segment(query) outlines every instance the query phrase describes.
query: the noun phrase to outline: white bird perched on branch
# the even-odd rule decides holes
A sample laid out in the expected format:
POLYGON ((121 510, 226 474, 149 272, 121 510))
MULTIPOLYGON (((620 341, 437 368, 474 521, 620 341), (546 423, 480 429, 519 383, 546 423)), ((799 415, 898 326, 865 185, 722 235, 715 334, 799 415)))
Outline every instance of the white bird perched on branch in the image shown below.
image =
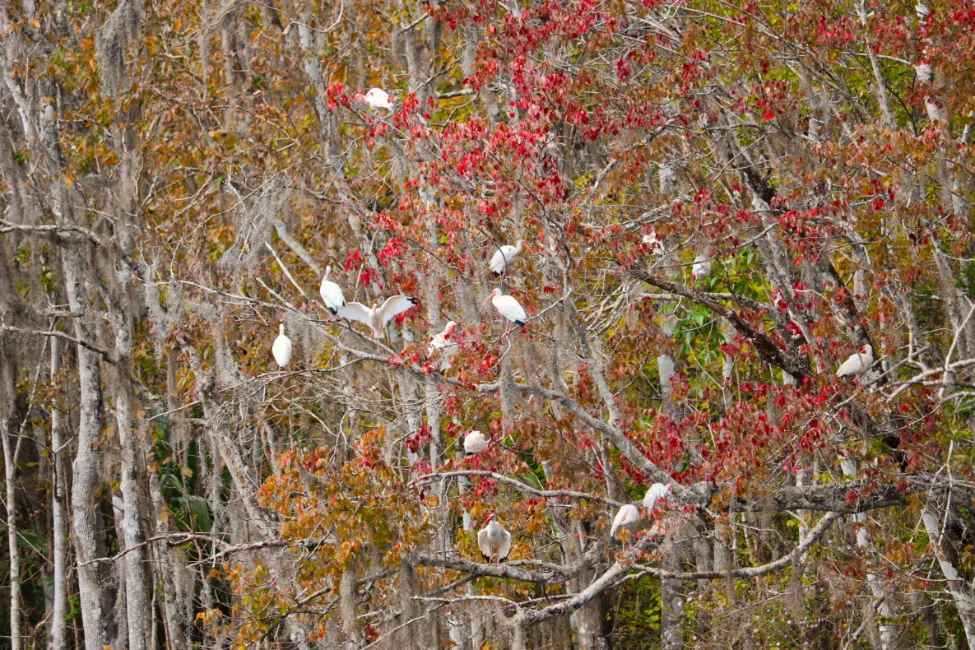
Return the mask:
POLYGON ((272 354, 279 367, 284 368, 290 360, 293 348, 291 340, 285 334, 285 325, 282 323, 279 328, 279 335, 272 344, 272 354))
POLYGON ((516 246, 508 245, 501 246, 493 255, 489 263, 489 267, 495 277, 499 277, 505 270, 522 251, 524 244, 523 240, 518 239, 516 246))
POLYGON ((393 106, 387 93, 383 90, 379 88, 372 88, 364 96, 365 100, 370 107, 374 109, 382 108, 383 109, 392 110, 393 106))
POLYGON ((642 502, 644 506, 648 511, 652 511, 657 503, 667 497, 670 491, 670 486, 662 483, 655 483, 650 486, 646 492, 642 502))
POLYGON ((446 372, 451 366, 451 359, 459 350, 459 346, 451 338, 456 327, 456 323, 450 320, 446 325, 444 330, 433 337, 428 348, 428 356, 433 355, 436 351, 441 351, 441 360, 439 365, 441 372, 446 372))
POLYGON ((874 364, 874 358, 872 346, 867 344, 859 348, 857 352, 846 359, 840 366, 836 373, 837 377, 858 376, 866 372, 874 364))
POLYGON ((914 67, 918 80, 924 83, 930 83, 933 78, 933 68, 928 62, 918 62, 914 67))
POLYGON ((507 335, 510 331, 512 323, 522 326, 526 324, 527 315, 524 309, 514 297, 502 294, 500 289, 495 288, 484 302, 485 305, 489 299, 496 309, 506 320, 506 327, 504 335, 507 335))
POLYGON ((692 277, 696 280, 706 277, 710 274, 712 267, 712 262, 706 253, 701 253, 696 256, 692 269, 692 277))
POLYGON ((915 11, 919 19, 923 20, 930 14, 930 10, 924 3, 919 1, 915 6, 915 11))
POLYGON ((484 560, 488 562, 493 562, 496 556, 498 563, 504 562, 507 558, 510 551, 512 536, 495 518, 495 514, 491 513, 488 517, 488 524, 478 532, 477 539, 479 549, 484 560))
POLYGON ((477 430, 473 430, 466 434, 464 441, 464 449, 467 455, 481 454, 487 448, 488 442, 484 434, 477 430))
POLYGON ((652 231, 648 234, 643 236, 642 241, 649 249, 652 254, 656 256, 664 255, 666 251, 663 244, 663 240, 659 239, 655 231, 652 231))
POLYGON ((332 266, 327 266, 325 272, 320 288, 320 295, 328 310, 334 315, 338 313, 338 310, 346 305, 346 301, 341 287, 336 283, 328 280, 332 266))
POLYGON ((417 299, 401 295, 389 297, 380 308, 374 302, 371 308, 357 302, 348 303, 338 311, 338 316, 345 319, 357 321, 370 327, 374 338, 378 339, 382 338, 384 329, 387 323, 395 317, 409 310, 418 303, 417 299))
POLYGON ((636 506, 629 504, 625 504, 619 510, 613 522, 610 532, 611 536, 615 536, 616 532, 623 529, 631 529, 636 526, 640 519, 640 513, 636 506))

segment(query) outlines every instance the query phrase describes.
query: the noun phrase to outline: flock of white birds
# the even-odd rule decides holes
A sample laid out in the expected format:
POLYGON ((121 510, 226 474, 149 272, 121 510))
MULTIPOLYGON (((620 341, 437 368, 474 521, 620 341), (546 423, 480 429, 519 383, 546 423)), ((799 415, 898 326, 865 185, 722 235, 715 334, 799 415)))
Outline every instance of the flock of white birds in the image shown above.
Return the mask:
MULTIPOLYGON (((343 319, 358 322, 369 327, 374 338, 382 338, 385 327, 390 320, 412 308, 418 301, 414 298, 402 295, 391 296, 380 306, 375 302, 370 306, 346 301, 341 286, 329 279, 332 266, 327 266, 320 288, 321 299, 330 313, 343 319)), ((490 512, 477 536, 478 547, 486 562, 504 562, 510 552, 512 536, 497 519, 494 512, 490 512)), ((527 320, 527 313, 516 299, 495 288, 483 303, 491 301, 496 310, 506 319, 505 337, 510 333, 512 325, 524 326, 527 320)), ((433 336, 428 347, 428 354, 440 353, 439 369, 445 373, 451 366, 451 359, 460 349, 452 337, 458 324, 449 320, 443 331, 433 336)), ((868 371, 875 362, 872 345, 864 345, 842 363, 836 373, 837 377, 858 377, 868 371)), ((502 245, 494 254, 487 265, 495 277, 500 277, 523 250, 525 243, 519 239, 515 245, 502 245)), ((641 519, 641 512, 634 504, 625 504, 618 510, 611 527, 610 536, 634 529, 641 519)), ((293 346, 281 323, 278 336, 272 346, 272 356, 282 369, 290 362, 293 346)), ((665 502, 670 492, 670 486, 662 483, 653 483, 646 492, 642 503, 648 514, 652 514, 657 505, 665 502)), ((481 431, 473 430, 466 434, 463 445, 466 455, 477 455, 488 448, 488 440, 481 431)), ((393 109, 388 93, 374 87, 364 97, 370 108, 393 109)), ((692 277, 696 281, 709 275, 713 264, 707 253, 698 253, 692 267, 692 277)), ((666 251, 662 240, 653 232, 643 237, 643 242, 654 256, 663 256, 666 251)), ((653 528, 651 534, 660 532, 659 528, 653 528)))
MULTIPOLYGON (((341 286, 329 279, 333 267, 327 266, 320 287, 320 294, 323 302, 330 313, 343 319, 358 322, 370 328, 372 336, 377 339, 382 338, 386 325, 393 319, 418 304, 417 299, 403 295, 397 295, 387 298, 381 306, 375 301, 369 306, 356 302, 347 302, 341 286)), ((514 297, 502 293, 501 289, 497 288, 484 300, 485 305, 490 300, 496 309, 506 320, 505 337, 510 333, 512 325, 524 326, 527 321, 527 312, 514 297)), ((443 331, 433 336, 428 347, 428 355, 441 352, 440 370, 445 371, 450 368, 451 359, 460 349, 452 339, 457 324, 450 320, 443 331)), ((502 275, 505 270, 522 251, 524 242, 519 240, 516 246, 506 245, 500 247, 489 262, 489 267, 496 277, 502 275)), ((280 324, 279 335, 272 344, 272 355, 279 367, 286 367, 292 356, 293 344, 285 332, 285 325, 280 324)))

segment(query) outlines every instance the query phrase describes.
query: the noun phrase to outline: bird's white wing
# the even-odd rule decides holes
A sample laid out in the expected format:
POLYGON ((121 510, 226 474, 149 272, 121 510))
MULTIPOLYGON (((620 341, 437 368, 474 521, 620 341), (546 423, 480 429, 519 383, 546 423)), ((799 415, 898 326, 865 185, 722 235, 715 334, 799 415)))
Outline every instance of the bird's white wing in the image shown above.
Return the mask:
POLYGON ((487 441, 483 435, 478 432, 472 432, 465 437, 464 446, 465 451, 469 454, 477 454, 482 452, 486 449, 487 441))
POLYGON ((511 263, 518 255, 518 250, 516 246, 510 245, 504 245, 493 255, 490 265, 491 270, 496 274, 503 272, 507 265, 511 263))
POLYGON ((510 551, 512 540, 512 535, 507 530, 503 530, 503 539, 498 552, 498 562, 504 562, 508 556, 510 551))
POLYGON ((486 526, 478 532, 477 541, 481 554, 485 561, 490 561, 491 557, 491 548, 488 539, 488 534, 486 526))
POLYGON ((430 343, 428 350, 428 354, 433 354, 435 351, 444 349, 444 348, 448 347, 448 340, 445 335, 441 333, 433 337, 430 343))
POLYGON ((613 536, 615 535, 618 528, 624 523, 623 521, 625 517, 625 508, 621 508, 618 512, 614 519, 613 523, 611 527, 610 535, 613 536))
POLYGON ((505 270, 505 260, 502 251, 498 250, 493 255, 489 263, 489 267, 492 272, 496 274, 499 274, 505 270))
POLYGON ((654 483, 647 491, 643 500, 643 504, 648 510, 652 510, 658 501, 666 496, 669 492, 669 486, 661 483, 654 483))
POLYGON ((839 367, 836 373, 836 377, 842 377, 855 373, 853 367, 856 361, 855 357, 852 357, 845 360, 839 367))
POLYGON ((324 279, 319 290, 324 303, 334 314, 339 309, 346 304, 346 302, 341 287, 335 283, 324 279))
POLYGON ((444 338, 443 335, 439 335, 431 343, 428 349, 428 356, 431 356, 438 352, 440 353, 439 369, 444 373, 452 367, 451 359, 459 352, 459 346, 455 343, 444 338))
POLYGON ((390 108, 389 96, 386 92, 378 88, 372 88, 366 95, 366 99, 372 108, 390 108))
POLYGON ((280 335, 274 342, 272 346, 272 354, 279 366, 283 368, 285 366, 289 363, 292 353, 292 344, 288 336, 280 335))
POLYGON ((696 259, 692 269, 692 275, 696 278, 704 277, 710 274, 712 265, 711 260, 706 257, 700 257, 696 259))
POLYGON ((524 309, 516 299, 511 296, 506 295, 498 298, 496 304, 499 312, 511 321, 519 321, 523 322, 527 320, 527 315, 524 309))
POLYGON ((658 498, 655 489, 655 485, 652 485, 647 491, 642 501, 643 505, 648 511, 653 509, 658 498))
POLYGON ((614 520, 611 530, 611 536, 614 535, 619 528, 631 526, 639 520, 639 511, 631 504, 627 504, 621 507, 614 520))
POLYGON ((377 313, 378 324, 380 328, 384 327, 386 323, 396 316, 409 310, 417 303, 416 299, 411 298, 403 295, 397 295, 387 299, 377 313))
POLYGON ((365 325, 372 327, 371 316, 371 310, 360 303, 356 302, 352 302, 339 309, 337 315, 342 318, 359 322, 365 325))
POLYGON ((867 361, 867 355, 859 353, 852 355, 843 362, 837 372, 837 376, 840 377, 851 375, 857 375, 862 372, 867 361))
POLYGON ((656 256, 662 255, 665 251, 662 240, 658 239, 655 232, 643 236, 643 243, 649 247, 652 254, 656 256))

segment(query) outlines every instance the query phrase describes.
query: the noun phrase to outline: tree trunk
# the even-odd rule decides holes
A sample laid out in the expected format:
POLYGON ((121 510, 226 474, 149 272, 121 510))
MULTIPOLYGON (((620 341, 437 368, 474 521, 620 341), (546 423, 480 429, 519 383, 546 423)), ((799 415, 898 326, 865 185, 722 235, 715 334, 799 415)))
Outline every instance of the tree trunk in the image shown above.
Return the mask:
MULTIPOLYGON (((95 448, 99 444, 101 427, 101 390, 98 354, 78 343, 77 352, 79 372, 79 417, 77 433, 78 445, 72 468, 71 510, 74 533, 72 537, 77 557, 80 607, 85 635, 85 650, 102 650, 114 639, 115 629, 111 614, 115 599, 107 563, 95 561, 107 556, 107 546, 96 497, 101 463, 95 448)), ((85 259, 74 246, 66 246, 62 254, 67 296, 72 313, 86 314, 88 310, 88 294, 83 277, 83 269, 90 268, 85 259)), ((75 320, 75 337, 89 343, 94 338, 84 316, 77 316, 75 320)))
MULTIPOLYGON (((122 548, 125 553, 122 560, 126 587, 126 615, 129 650, 144 650, 149 646, 150 634, 149 619, 151 612, 151 603, 147 587, 148 577, 145 570, 145 551, 143 540, 139 482, 141 452, 134 438, 134 429, 132 419, 132 390, 129 378, 131 353, 131 322, 122 306, 116 306, 113 315, 116 338, 115 345, 118 357, 115 379, 115 411, 121 451, 121 471, 120 486, 123 504, 123 517, 120 523, 122 548)), ((124 287, 121 301, 125 302, 124 287)))
MULTIPOLYGON (((677 650, 684 647, 682 620, 683 608, 683 585, 681 580, 661 580, 661 650, 677 650)), ((679 550, 675 544, 669 540, 664 543, 661 549, 663 557, 662 569, 676 572, 682 570, 679 550)))
POLYGON ((351 650, 361 647, 359 628, 356 615, 356 602, 357 598, 356 581, 356 573, 354 567, 350 566, 343 571, 341 578, 339 595, 342 626, 342 631, 345 642, 343 647, 347 650, 351 650))
POLYGON ((577 611, 579 643, 580 650, 611 650, 612 646, 606 629, 606 599, 602 596, 598 596, 577 611))
POLYGON ((955 603, 958 616, 964 628, 969 650, 975 650, 975 599, 970 588, 945 552, 942 546, 942 531, 939 525, 939 518, 933 502, 928 501, 921 519, 929 538, 931 547, 947 582, 948 589, 955 603))
MULTIPOLYGON (((173 649, 187 647, 184 626, 180 611, 181 599, 175 583, 175 575, 176 567, 167 544, 163 541, 155 544, 155 556, 158 575, 163 587, 164 605, 163 610, 165 631, 169 646, 173 649)), ((155 534, 169 533, 168 516, 158 476, 150 473, 149 479, 151 500, 155 523, 155 534)))
MULTIPOLYGON (((54 406, 51 413, 51 445, 54 458, 52 488, 52 547, 54 574, 54 602, 49 635, 48 650, 60 650, 68 647, 67 625, 68 605, 67 550, 68 525, 65 504, 66 492, 64 462, 64 434, 60 409, 54 406)), ((59 362, 58 337, 50 337, 50 373, 52 382, 57 375, 59 362)))
MULTIPOLYGON (((883 650, 890 648, 896 632, 896 628, 887 621, 891 615, 891 609, 883 588, 880 584, 878 575, 873 572, 867 572, 867 582, 872 596, 871 611, 876 621, 879 617, 877 624, 877 629, 879 640, 879 647, 883 650)), ((856 545, 863 553, 873 553, 873 545, 866 524, 868 517, 867 513, 857 513, 853 518, 860 526, 856 533, 856 545)), ((840 463, 844 475, 849 478, 856 477, 856 466, 852 460, 844 459, 840 463)))
POLYGON ((11 430, 13 419, 15 380, 12 351, 8 350, 10 342, 9 337, 0 338, 0 357, 3 361, 0 370, 0 435, 4 457, 8 552, 9 552, 9 584, 10 590, 9 609, 11 650, 20 650, 22 646, 21 629, 21 593, 20 556, 17 540, 16 464, 21 446, 19 440, 15 445, 12 439, 14 434, 11 430))

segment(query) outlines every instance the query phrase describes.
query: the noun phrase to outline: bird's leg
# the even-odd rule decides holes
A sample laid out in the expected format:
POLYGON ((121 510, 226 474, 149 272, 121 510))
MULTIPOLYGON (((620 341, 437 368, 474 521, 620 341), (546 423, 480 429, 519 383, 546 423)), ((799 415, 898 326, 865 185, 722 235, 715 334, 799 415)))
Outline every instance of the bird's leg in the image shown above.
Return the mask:
POLYGON ((506 323, 506 327, 504 332, 502 336, 508 336, 511 330, 511 321, 510 321, 506 319, 505 321, 506 323))

